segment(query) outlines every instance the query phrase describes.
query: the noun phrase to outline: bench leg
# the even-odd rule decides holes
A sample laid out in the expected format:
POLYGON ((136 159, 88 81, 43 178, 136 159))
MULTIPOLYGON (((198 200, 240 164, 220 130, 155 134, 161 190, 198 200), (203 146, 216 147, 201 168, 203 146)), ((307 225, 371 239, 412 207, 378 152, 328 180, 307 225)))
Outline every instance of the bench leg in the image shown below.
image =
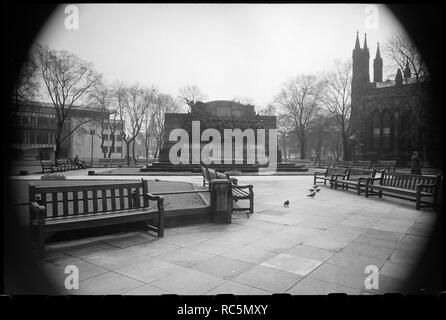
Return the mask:
POLYGON ((421 206, 421 194, 418 192, 417 191, 416 198, 416 210, 420 210, 421 206))
POLYGON ((164 208, 162 207, 159 211, 158 220, 159 218, 158 230, 158 234, 157 234, 159 238, 162 238, 164 235, 164 208))
MULTIPOLYGON (((255 199, 251 198, 250 199, 250 213, 253 213, 254 209, 254 201, 253 200, 255 199)), ((249 218, 249 215, 248 216, 249 218)))
POLYGON ((37 246, 38 254, 40 258, 44 258, 45 256, 45 222, 43 214, 47 214, 45 213, 39 213, 38 219, 37 232, 37 246))

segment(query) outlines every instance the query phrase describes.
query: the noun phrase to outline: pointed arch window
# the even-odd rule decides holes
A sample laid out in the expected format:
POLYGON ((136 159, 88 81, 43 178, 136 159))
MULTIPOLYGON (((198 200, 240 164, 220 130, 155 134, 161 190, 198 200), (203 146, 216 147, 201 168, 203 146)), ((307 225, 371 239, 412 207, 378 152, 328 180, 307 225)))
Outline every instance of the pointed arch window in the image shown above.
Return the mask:
POLYGON ((387 111, 383 113, 382 124, 382 142, 383 150, 389 150, 391 147, 391 137, 392 117, 391 113, 387 111))
POLYGON ((379 112, 375 112, 372 116, 371 120, 372 132, 372 149, 377 150, 380 148, 381 132, 381 123, 380 114, 379 112))

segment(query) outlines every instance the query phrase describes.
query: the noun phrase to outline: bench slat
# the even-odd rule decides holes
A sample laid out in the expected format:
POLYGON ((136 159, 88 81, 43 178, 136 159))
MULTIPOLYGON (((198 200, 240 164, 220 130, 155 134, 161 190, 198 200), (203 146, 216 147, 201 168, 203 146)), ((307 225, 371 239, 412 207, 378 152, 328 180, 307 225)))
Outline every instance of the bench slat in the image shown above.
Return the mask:
POLYGON ((128 208, 133 208, 132 198, 131 194, 132 196, 132 190, 131 188, 127 188, 127 194, 128 204, 128 208))
POLYGON ((52 216, 55 217, 58 215, 58 201, 57 203, 58 198, 58 194, 57 192, 53 192, 52 195, 52 216))
POLYGON ((124 203, 124 190, 123 188, 119 188, 119 193, 120 207, 119 209, 123 210, 125 206, 124 203))
POLYGON ((89 212, 88 207, 89 207, 88 198, 88 192, 87 190, 83 190, 83 213, 87 213, 89 212))
POLYGON ((79 203, 78 197, 78 193, 79 192, 75 191, 73 193, 73 212, 75 215, 79 214, 79 208, 78 203, 79 205, 78 201, 79 203))
POLYGON ((107 211, 107 189, 103 189, 101 190, 102 202, 102 211, 107 211))
POLYGON ((93 190, 92 193, 93 191, 93 212, 96 213, 98 212, 98 205, 97 190, 93 190))
POLYGON ((68 215, 68 193, 66 192, 61 193, 63 194, 63 214, 64 216, 68 215))
POLYGON ((116 202, 115 193, 115 189, 111 189, 110 192, 111 190, 111 201, 112 211, 116 211, 116 202))

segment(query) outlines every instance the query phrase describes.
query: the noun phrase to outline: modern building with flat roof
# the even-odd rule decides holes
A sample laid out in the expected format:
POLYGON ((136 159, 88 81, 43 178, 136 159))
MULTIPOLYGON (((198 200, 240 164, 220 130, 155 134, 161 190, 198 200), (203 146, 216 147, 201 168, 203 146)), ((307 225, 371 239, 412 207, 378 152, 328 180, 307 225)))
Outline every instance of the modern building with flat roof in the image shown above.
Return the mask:
MULTIPOLYGON (((110 119, 110 113, 102 110, 83 108, 79 106, 74 106, 69 112, 63 128, 64 135, 68 135, 61 145, 59 158, 72 158, 77 155, 82 159, 90 159, 93 152, 93 158, 97 159, 106 157, 115 158, 123 158, 124 154, 122 137, 123 123, 117 123, 116 130, 112 130, 110 119), (92 135, 91 128, 95 131, 92 135), (82 122, 86 122, 77 128, 82 122)), ((28 101, 18 105, 13 104, 10 115, 11 134, 9 140, 9 152, 12 160, 39 160, 54 159, 55 143, 56 114, 54 106, 50 103, 35 101, 28 101)))

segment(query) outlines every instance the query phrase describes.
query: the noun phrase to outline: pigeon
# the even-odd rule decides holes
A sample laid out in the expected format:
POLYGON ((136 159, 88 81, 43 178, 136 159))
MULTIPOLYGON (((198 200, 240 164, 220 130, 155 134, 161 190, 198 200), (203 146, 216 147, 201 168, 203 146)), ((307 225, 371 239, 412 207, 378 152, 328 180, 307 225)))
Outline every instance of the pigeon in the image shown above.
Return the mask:
POLYGON ((316 188, 310 188, 309 191, 312 192, 316 190, 316 188))
POLYGON ((318 187, 314 190, 317 192, 319 192, 321 189, 321 187, 318 187))
POLYGON ((161 181, 159 179, 155 178, 155 181, 157 182, 161 181))
POLYGON ((316 183, 312 188, 315 189, 319 187, 316 183))
POLYGON ((284 207, 288 207, 290 203, 289 200, 286 200, 284 203, 284 207))
POLYGON ((316 192, 314 191, 307 195, 307 197, 309 197, 314 198, 316 194, 316 192))

